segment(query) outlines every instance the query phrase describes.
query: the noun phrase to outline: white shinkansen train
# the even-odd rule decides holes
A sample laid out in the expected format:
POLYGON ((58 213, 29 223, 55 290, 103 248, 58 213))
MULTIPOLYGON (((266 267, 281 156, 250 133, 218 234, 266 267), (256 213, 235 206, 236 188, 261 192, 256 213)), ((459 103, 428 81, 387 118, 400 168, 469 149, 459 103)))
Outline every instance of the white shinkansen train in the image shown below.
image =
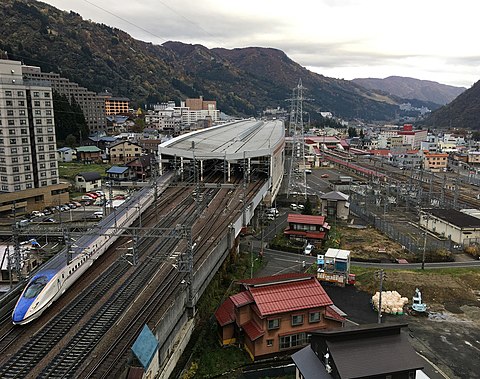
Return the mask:
MULTIPOLYGON (((154 201, 154 187, 145 187, 99 223, 94 234, 83 236, 76 241, 76 245, 83 250, 74 253, 72 259, 68 263, 66 249, 46 263, 31 277, 17 302, 12 314, 12 324, 21 325, 26 324, 36 319, 56 300, 92 265, 94 260, 101 256, 117 239, 122 229, 130 227, 139 215, 139 211, 146 210, 154 201), (117 232, 114 231, 117 224, 117 232)), ((159 180, 159 184, 165 184, 169 179, 170 175, 164 175, 159 180)))

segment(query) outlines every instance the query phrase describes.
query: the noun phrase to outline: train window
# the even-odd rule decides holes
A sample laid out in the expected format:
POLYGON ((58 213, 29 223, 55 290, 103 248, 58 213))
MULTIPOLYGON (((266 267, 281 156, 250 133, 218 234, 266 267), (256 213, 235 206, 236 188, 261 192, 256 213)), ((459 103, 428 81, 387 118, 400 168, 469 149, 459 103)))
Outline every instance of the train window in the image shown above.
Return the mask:
POLYGON ((36 297, 42 290, 45 287, 49 280, 47 276, 39 276, 39 277, 33 280, 29 285, 26 290, 24 294, 24 297, 28 299, 36 297))

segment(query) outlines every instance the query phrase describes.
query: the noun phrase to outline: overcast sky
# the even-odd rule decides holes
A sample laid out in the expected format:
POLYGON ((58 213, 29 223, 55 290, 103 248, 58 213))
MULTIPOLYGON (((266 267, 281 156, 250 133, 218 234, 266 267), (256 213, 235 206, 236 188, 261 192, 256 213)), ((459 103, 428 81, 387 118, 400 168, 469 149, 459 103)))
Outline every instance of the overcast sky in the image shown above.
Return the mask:
POLYGON ((188 43, 198 43, 208 47, 238 48, 252 46, 269 47, 281 49, 293 60, 312 71, 331 77, 347 79, 367 77, 384 78, 391 75, 405 76, 468 88, 480 78, 480 44, 477 40, 480 2, 473 0, 294 0, 288 1, 278 0, 87 0, 42 0, 63 10, 73 10, 84 18, 122 29, 137 39, 159 44, 172 40, 188 43))

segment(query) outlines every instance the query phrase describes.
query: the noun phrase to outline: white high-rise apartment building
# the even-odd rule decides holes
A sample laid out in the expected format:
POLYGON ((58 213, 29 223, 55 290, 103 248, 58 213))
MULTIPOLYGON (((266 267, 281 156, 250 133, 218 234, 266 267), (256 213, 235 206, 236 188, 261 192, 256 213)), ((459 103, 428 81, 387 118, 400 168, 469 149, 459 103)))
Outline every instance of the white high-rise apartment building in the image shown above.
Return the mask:
POLYGON ((50 82, 43 80, 28 80, 23 77, 21 62, 6 60, 0 60, 0 192, 15 192, 59 184, 59 178, 56 157, 56 147, 52 92, 50 82))

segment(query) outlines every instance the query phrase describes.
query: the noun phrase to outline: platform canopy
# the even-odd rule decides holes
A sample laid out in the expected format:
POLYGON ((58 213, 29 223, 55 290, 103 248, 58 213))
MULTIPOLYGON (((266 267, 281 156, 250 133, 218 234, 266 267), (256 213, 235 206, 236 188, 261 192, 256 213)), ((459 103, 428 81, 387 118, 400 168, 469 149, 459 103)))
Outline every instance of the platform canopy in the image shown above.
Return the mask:
POLYGON ((159 147, 159 154, 188 158, 192 159, 194 154, 197 158, 223 159, 234 160, 271 155, 279 146, 283 146, 284 142, 285 134, 283 122, 279 120, 266 121, 260 120, 248 119, 204 129, 179 136, 161 144, 159 147))

